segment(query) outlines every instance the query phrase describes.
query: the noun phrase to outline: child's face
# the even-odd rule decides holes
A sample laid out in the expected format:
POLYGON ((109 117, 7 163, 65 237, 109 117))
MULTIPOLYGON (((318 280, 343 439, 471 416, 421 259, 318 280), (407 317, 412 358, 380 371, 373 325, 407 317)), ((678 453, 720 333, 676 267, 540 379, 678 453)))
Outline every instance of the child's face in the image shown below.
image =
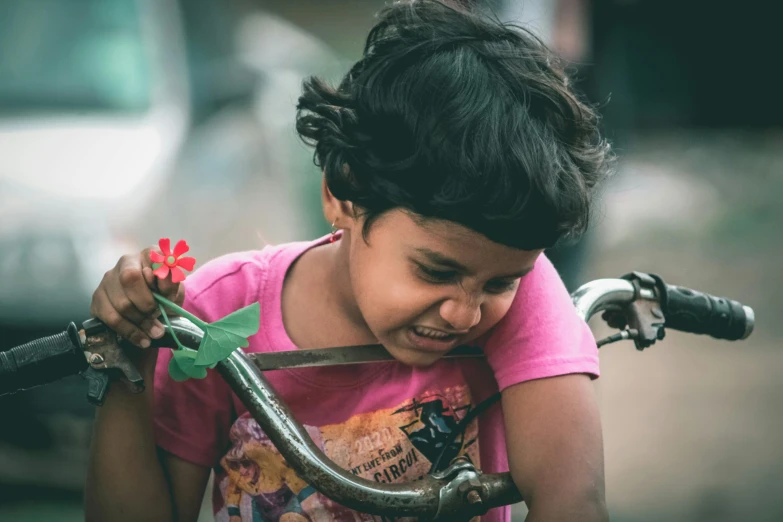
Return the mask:
POLYGON ((372 224, 366 242, 362 237, 363 219, 352 219, 342 241, 351 242, 348 258, 351 286, 357 306, 373 335, 402 363, 419 366, 431 364, 455 346, 477 338, 501 320, 509 310, 517 290, 520 277, 531 270, 542 250, 523 251, 500 245, 473 231, 453 222, 430 220, 423 222, 400 210, 393 210, 383 215, 372 224))

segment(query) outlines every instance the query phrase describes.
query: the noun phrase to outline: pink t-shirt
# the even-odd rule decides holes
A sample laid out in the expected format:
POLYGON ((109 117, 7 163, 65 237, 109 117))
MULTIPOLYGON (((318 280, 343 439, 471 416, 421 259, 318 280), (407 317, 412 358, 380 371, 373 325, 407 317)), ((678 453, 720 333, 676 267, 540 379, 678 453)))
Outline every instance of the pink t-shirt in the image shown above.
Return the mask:
MULTIPOLYGON (((585 373, 597 378, 599 371, 597 347, 588 326, 577 315, 566 290, 550 261, 541 255, 532 271, 523 278, 508 315, 476 344, 483 348, 487 358, 441 360, 427 368, 414 368, 395 362, 271 371, 265 375, 320 448, 335 463, 361 477, 381 482, 412 481, 427 473, 446 436, 474 406, 497 391, 523 381, 573 373, 585 373)), ((206 379, 175 382, 168 377, 169 350, 160 351, 155 383, 155 427, 158 446, 187 461, 213 468, 216 474, 213 503, 216 521, 228 521, 230 516, 240 516, 243 522, 332 521, 381 521, 380 517, 353 512, 330 501, 294 473, 219 374, 209 369, 206 379)), ((251 338, 246 353, 296 350, 282 323, 281 296, 284 278, 293 261, 308 249, 324 242, 325 238, 312 242, 293 243, 224 256, 203 266, 186 280, 185 308, 210 323, 258 300, 261 305, 261 329, 251 338)), ((502 412, 498 402, 469 426, 444 455, 446 462, 458 454, 466 456, 486 473, 508 471, 502 412)), ((493 509, 481 519, 486 522, 509 521, 510 508, 493 509)))

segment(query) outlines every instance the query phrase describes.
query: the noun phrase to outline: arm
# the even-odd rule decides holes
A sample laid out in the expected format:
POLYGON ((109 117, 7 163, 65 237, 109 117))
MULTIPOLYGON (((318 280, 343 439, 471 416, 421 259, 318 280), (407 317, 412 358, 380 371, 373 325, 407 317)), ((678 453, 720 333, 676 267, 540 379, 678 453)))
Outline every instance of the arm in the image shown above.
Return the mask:
MULTIPOLYGON (((159 451, 156 445, 153 424, 154 397, 156 392, 154 377, 158 354, 155 349, 127 351, 146 381, 146 391, 137 395, 130 393, 120 382, 115 382, 108 392, 104 405, 97 410, 90 450, 90 459, 85 490, 85 517, 88 522, 161 521, 196 521, 210 468, 193 464, 159 451)), ((153 335, 153 326, 162 326, 151 314, 156 309, 151 290, 155 284, 149 260, 149 249, 136 256, 124 256, 112 270, 108 271, 93 297, 91 312, 125 338, 130 339, 138 346, 161 334, 153 335)), ((183 299, 182 287, 161 280, 157 290, 181 303, 183 299)))
POLYGON ((107 522, 139 521, 196 522, 210 470, 206 467, 198 466, 158 450, 155 445, 151 412, 153 387, 149 385, 143 394, 133 395, 116 382, 108 394, 104 406, 98 409, 91 446, 91 452, 85 494, 85 520, 107 522))
POLYGON ((528 522, 542 521, 553 522, 567 521, 596 522, 609 520, 605 504, 603 450, 600 417, 593 388, 589 376, 578 374, 567 375, 523 382, 506 388, 501 395, 510 468, 513 477, 529 508, 528 522))

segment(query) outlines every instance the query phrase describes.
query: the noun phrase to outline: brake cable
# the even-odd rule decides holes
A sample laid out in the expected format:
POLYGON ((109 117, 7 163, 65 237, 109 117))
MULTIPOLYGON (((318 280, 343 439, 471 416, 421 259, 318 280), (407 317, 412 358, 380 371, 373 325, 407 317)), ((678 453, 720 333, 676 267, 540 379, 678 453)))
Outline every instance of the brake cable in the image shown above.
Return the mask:
POLYGON ((455 440, 458 435, 463 434, 471 422, 501 398, 501 393, 497 392, 478 404, 474 409, 469 411, 461 421, 460 421, 452 432, 448 434, 440 453, 433 463, 428 473, 431 474, 436 471, 440 471, 440 465, 443 457, 450 446, 455 440))

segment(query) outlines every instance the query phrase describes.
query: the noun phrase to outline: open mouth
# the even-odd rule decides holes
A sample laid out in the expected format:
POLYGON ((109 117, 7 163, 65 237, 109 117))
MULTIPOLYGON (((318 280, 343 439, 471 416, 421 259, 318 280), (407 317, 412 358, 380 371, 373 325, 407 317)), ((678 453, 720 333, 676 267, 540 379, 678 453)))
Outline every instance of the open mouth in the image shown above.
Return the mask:
POLYGON ((437 330, 421 326, 413 326, 408 329, 408 336, 412 344, 421 349, 442 351, 447 350, 455 345, 459 336, 455 334, 451 334, 437 330))
POLYGON ((437 340, 452 339, 457 336, 454 334, 449 334, 445 332, 440 331, 421 326, 414 326, 412 328, 415 334, 423 337, 437 340))

